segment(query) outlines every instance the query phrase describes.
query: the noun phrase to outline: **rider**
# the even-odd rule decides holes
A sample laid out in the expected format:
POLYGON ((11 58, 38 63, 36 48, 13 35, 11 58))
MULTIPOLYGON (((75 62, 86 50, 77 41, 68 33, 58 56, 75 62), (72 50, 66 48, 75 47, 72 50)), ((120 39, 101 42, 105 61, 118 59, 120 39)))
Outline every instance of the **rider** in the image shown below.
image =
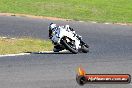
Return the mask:
MULTIPOLYGON (((62 26, 60 27, 64 27, 62 28, 68 31, 70 31, 77 36, 77 38, 81 40, 82 38, 82 36, 76 34, 73 28, 72 28, 68 25, 64 25, 66 26, 62 26)), ((55 25, 57 24, 51 23, 49 26, 49 39, 52 39, 52 30, 55 29, 56 29, 60 26, 55 25)), ((54 44, 54 48, 53 51, 55 52, 59 52, 60 50, 64 50, 62 49, 64 48, 59 45, 54 44)))
POLYGON ((49 37, 51 40, 52 36, 52 30, 55 28, 57 28, 56 24, 52 23, 49 25, 49 37))

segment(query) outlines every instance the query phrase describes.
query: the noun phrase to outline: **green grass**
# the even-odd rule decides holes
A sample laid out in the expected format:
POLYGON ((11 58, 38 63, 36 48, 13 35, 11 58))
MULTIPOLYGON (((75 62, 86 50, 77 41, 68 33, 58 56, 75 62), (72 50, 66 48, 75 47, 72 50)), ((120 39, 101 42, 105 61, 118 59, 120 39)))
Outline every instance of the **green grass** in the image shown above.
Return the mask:
POLYGON ((0 0, 0 12, 7 13, 5 12, 16 13, 21 13, 35 15, 40 16, 44 16, 57 17, 70 19, 79 20, 90 21, 107 22, 127 22, 132 23, 132 0, 0 0))
POLYGON ((6 39, 0 38, 0 54, 13 54, 27 52, 34 52, 43 51, 47 51, 52 50, 53 47, 52 43, 48 40, 35 39, 29 38, 15 39, 6 39))

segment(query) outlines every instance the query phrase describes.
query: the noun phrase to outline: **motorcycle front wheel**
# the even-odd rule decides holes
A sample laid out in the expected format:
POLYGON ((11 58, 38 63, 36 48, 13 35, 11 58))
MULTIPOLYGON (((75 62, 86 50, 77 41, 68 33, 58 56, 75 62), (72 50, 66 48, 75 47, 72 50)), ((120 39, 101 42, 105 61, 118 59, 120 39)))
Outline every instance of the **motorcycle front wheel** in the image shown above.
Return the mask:
POLYGON ((74 44, 70 43, 73 42, 68 38, 66 37, 64 37, 61 41, 63 45, 64 45, 66 49, 75 54, 79 53, 78 52, 78 49, 76 49, 74 44), (69 42, 68 42, 67 39, 70 41, 72 42, 69 42))
POLYGON ((88 45, 84 43, 81 48, 82 52, 85 53, 89 52, 89 46, 88 45))

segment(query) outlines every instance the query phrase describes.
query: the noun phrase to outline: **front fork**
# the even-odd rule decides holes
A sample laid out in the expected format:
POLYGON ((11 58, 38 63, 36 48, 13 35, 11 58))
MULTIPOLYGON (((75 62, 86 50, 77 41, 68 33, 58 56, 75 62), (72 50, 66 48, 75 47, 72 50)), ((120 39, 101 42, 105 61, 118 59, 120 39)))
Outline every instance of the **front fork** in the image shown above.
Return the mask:
POLYGON ((80 46, 82 47, 83 46, 87 46, 85 47, 89 48, 89 44, 88 46, 84 41, 80 40, 80 46))
POLYGON ((80 41, 77 40, 75 41, 76 49, 82 48, 80 46, 80 41))

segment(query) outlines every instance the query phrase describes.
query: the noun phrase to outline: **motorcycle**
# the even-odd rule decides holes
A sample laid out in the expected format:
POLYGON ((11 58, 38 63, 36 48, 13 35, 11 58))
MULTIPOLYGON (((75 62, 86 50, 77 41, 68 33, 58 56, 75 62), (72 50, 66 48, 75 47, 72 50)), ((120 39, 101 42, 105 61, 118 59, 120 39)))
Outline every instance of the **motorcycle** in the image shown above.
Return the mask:
POLYGON ((73 33, 73 32, 68 30, 61 26, 58 27, 53 29, 52 32, 52 36, 51 40, 54 45, 56 45, 57 49, 59 46, 60 50, 56 51, 53 52, 58 52, 65 49, 68 50, 73 53, 76 54, 79 52, 81 52, 85 53, 89 52, 89 47, 86 43, 82 41, 82 38, 78 37, 77 34, 73 33))

